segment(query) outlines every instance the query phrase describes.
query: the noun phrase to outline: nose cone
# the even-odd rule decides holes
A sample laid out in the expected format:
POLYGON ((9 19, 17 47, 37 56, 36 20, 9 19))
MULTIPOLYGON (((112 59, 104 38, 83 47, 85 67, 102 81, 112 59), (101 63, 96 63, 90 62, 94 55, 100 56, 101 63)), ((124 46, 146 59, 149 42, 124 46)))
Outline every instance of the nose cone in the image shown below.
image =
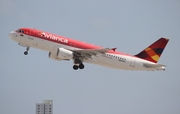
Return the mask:
POLYGON ((13 38, 14 32, 13 31, 9 33, 9 36, 12 40, 13 38))

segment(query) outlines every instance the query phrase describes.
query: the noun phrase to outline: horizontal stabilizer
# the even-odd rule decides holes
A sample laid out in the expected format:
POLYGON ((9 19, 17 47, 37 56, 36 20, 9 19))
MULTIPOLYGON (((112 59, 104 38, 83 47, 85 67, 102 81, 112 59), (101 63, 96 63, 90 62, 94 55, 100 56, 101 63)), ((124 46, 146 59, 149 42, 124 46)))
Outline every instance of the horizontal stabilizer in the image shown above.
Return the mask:
POLYGON ((159 64, 143 64, 144 67, 149 68, 154 68, 165 67, 165 65, 159 64))

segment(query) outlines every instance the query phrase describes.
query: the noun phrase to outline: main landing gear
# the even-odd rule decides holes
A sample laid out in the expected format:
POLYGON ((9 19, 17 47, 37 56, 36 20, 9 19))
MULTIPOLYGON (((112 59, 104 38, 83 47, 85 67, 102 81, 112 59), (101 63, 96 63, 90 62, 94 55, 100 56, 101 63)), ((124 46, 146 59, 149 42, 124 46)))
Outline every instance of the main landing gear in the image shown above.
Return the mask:
POLYGON ((82 60, 76 59, 75 58, 74 63, 76 65, 73 65, 73 69, 76 70, 79 68, 80 69, 84 69, 85 66, 84 65, 81 61, 82 60))
POLYGON ((73 65, 73 69, 76 70, 79 68, 80 69, 84 69, 84 64, 80 63, 82 64, 79 64, 79 66, 77 65, 73 65))
POLYGON ((30 47, 27 47, 25 53, 24 51, 24 55, 27 55, 30 47))

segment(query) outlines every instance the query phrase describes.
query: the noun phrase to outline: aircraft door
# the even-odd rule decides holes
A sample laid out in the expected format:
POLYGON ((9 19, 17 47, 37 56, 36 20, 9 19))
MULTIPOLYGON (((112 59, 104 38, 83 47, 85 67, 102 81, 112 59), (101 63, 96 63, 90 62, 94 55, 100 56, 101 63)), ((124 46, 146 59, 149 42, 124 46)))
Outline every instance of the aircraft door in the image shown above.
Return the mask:
POLYGON ((31 29, 30 34, 29 38, 28 38, 31 45, 37 47, 38 46, 38 42, 35 37, 36 37, 36 34, 34 30, 32 30, 31 29))
POLYGON ((131 59, 130 65, 131 67, 135 67, 135 59, 131 59))

